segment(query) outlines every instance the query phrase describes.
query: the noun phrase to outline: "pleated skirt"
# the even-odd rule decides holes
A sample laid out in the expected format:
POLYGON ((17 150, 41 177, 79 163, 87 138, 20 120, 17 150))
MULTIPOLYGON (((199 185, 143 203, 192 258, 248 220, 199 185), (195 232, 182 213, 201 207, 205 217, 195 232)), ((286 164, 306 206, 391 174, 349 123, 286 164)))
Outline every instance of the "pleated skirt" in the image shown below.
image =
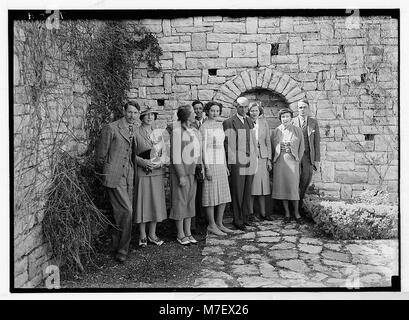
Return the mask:
POLYGON ((214 164, 209 166, 209 170, 213 180, 208 180, 205 178, 203 183, 202 202, 202 207, 216 206, 220 204, 231 202, 231 198, 229 185, 226 164, 214 164))

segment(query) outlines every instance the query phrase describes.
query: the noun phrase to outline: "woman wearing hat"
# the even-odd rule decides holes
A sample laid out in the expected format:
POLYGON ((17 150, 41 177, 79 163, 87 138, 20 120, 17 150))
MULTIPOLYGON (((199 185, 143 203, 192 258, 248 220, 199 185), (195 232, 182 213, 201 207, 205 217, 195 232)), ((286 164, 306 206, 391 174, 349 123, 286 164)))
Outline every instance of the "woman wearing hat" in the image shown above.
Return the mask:
POLYGON ((135 134, 136 144, 135 157, 137 165, 137 175, 135 180, 134 222, 139 224, 139 234, 140 232, 139 246, 146 247, 148 241, 157 245, 162 245, 163 241, 156 236, 156 225, 167 218, 165 198, 164 179, 165 171, 164 166, 167 162, 166 149, 161 129, 154 129, 153 125, 157 117, 158 113, 148 106, 140 113, 141 126, 136 130, 135 134), (148 236, 146 236, 146 224, 149 225, 148 232, 148 236))
POLYGON ((274 165, 273 174, 273 185, 272 198, 282 200, 285 212, 285 222, 291 221, 288 201, 293 201, 294 215, 297 222, 301 221, 298 205, 299 199, 299 166, 305 149, 302 130, 292 124, 292 120, 293 112, 289 109, 281 109, 278 114, 281 125, 274 130, 271 138, 274 154, 273 161, 274 165))
POLYGON ((254 126, 255 136, 257 143, 257 147, 256 151, 258 159, 256 172, 252 184, 252 188, 250 202, 250 208, 251 212, 250 217, 253 216, 253 220, 256 221, 260 219, 265 220, 272 220, 272 217, 266 215, 266 196, 270 195, 271 193, 269 173, 272 169, 272 154, 270 136, 270 130, 267 121, 263 118, 259 118, 264 114, 263 109, 259 101, 250 103, 247 115, 254 121, 254 126), (258 216, 253 214, 254 210, 254 201, 257 201, 260 210, 258 216))

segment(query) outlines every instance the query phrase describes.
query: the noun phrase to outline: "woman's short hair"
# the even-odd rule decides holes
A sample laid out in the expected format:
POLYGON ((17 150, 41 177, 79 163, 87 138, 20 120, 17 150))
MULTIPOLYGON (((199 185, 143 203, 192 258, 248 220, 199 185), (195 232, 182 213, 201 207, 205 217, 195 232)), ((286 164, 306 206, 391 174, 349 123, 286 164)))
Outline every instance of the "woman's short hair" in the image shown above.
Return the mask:
POLYGON ((129 100, 126 102, 125 103, 123 107, 125 111, 127 110, 128 106, 134 106, 139 112, 140 110, 140 105, 138 104, 139 103, 133 100, 129 100))
POLYGON ((214 101, 210 101, 206 103, 204 107, 204 113, 205 111, 206 115, 208 115, 210 110, 213 105, 217 105, 219 107, 220 115, 222 114, 223 105, 221 103, 214 101))
POLYGON ((262 116, 264 113, 264 109, 261 105, 261 103, 257 102, 251 102, 249 105, 247 115, 250 116, 250 111, 252 108, 257 106, 259 110, 259 116, 262 116))
POLYGON ((199 100, 195 100, 192 102, 192 106, 196 105, 197 104, 201 104, 203 107, 203 103, 199 100))
POLYGON ((183 123, 186 122, 189 117, 191 113, 192 107, 191 105, 183 105, 179 107, 177 111, 177 117, 179 121, 183 123))
POLYGON ((284 109, 280 109, 278 113, 278 118, 280 121, 281 123, 281 118, 283 114, 290 113, 292 119, 293 117, 293 111, 291 109, 287 108, 282 108, 284 109))

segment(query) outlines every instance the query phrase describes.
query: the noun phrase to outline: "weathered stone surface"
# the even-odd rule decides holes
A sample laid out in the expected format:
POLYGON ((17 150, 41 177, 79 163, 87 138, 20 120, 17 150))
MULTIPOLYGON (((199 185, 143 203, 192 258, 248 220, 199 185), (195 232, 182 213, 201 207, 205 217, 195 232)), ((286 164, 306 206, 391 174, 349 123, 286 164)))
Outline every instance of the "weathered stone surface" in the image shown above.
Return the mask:
POLYGON ((246 25, 245 23, 237 22, 216 22, 214 25, 214 32, 217 33, 245 33, 246 31, 246 25))
POLYGON ((207 247, 202 251, 202 255, 220 255, 224 253, 224 250, 220 247, 217 246, 213 247, 207 247))
POLYGON ((322 247, 321 246, 311 245, 303 244, 299 244, 298 247, 301 251, 312 254, 317 254, 321 252, 322 251, 322 247))
POLYGON ((224 261, 216 257, 206 256, 203 260, 202 258, 202 263, 214 265, 212 264, 223 265, 225 264, 224 261))
POLYGON ((293 229, 285 230, 285 229, 280 232, 284 235, 294 235, 299 234, 299 231, 293 229))
POLYGON ((267 231, 258 231, 257 234, 258 237, 274 237, 279 236, 279 233, 269 230, 267 231))
POLYGON ((276 260, 293 259, 294 259, 298 257, 298 253, 297 250, 273 250, 268 252, 269 256, 276 260))
POLYGON ((280 270, 279 273, 282 278, 290 279, 294 279, 307 280, 307 278, 303 273, 291 271, 280 270))
POLYGON ((260 242, 264 242, 273 243, 278 242, 280 241, 280 237, 261 237, 256 240, 260 242))
POLYGON ((232 57, 232 44, 230 43, 220 43, 218 47, 218 51, 219 57, 232 57))
POLYGON ((259 274, 259 270, 256 265, 248 264, 244 265, 233 265, 232 267, 232 271, 234 274, 245 275, 257 275, 259 274))
POLYGON ((225 288, 230 286, 222 279, 204 278, 200 278, 196 280, 195 279, 194 287, 205 288, 225 288))
POLYGON ((271 250, 276 250, 287 249, 291 249, 295 248, 295 244, 290 242, 281 242, 281 243, 271 246, 271 250))
POLYGON ((251 277, 240 277, 237 279, 241 286, 244 287, 250 287, 254 288, 257 287, 274 287, 275 283, 274 281, 267 279, 266 279, 263 277, 249 276, 251 277))
POLYGON ((310 272, 311 270, 305 263, 304 261, 300 260, 285 260, 277 262, 277 266, 289 269, 293 271, 305 274, 306 273, 310 272))
POLYGON ((246 246, 242 246, 241 248, 243 251, 250 252, 256 252, 260 250, 256 247, 251 245, 244 245, 246 246))
POLYGON ((256 67, 257 65, 257 58, 227 58, 227 67, 256 67))
POLYGON ((206 33, 193 33, 192 36, 192 50, 206 50, 207 46, 206 39, 206 33))
POLYGON ((347 254, 334 251, 324 250, 321 255, 325 258, 329 260, 334 260, 344 262, 349 262, 350 260, 349 256, 347 254))
POLYGON ((254 232, 250 232, 236 237, 240 238, 238 239, 255 239, 256 233, 254 232))
POLYGON ((211 58, 207 59, 201 58, 187 58, 186 61, 187 65, 187 69, 201 69, 224 68, 226 65, 226 60, 223 58, 211 58))

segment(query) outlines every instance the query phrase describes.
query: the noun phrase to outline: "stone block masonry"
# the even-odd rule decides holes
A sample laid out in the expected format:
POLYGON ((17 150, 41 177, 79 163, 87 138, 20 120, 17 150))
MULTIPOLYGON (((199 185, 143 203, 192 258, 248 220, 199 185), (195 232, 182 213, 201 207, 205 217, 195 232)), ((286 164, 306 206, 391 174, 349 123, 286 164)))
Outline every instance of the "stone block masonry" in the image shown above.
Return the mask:
MULTIPOLYGON (((390 105, 397 104, 397 95, 383 95, 378 93, 397 91, 397 21, 387 16, 366 18, 361 16, 359 29, 352 29, 343 17, 256 17, 230 18, 218 16, 181 19, 159 19, 149 23, 164 49, 164 54, 160 61, 164 67, 163 76, 135 74, 133 83, 136 89, 140 86, 148 88, 163 88, 165 100, 172 100, 172 110, 166 109, 161 125, 165 127, 176 107, 198 98, 206 102, 212 99, 222 102, 226 108, 223 115, 228 116, 234 112, 233 101, 250 90, 263 89, 283 95, 289 106, 295 110, 299 99, 307 97, 311 103, 312 115, 319 120, 322 139, 321 149, 322 159, 319 172, 313 176, 313 182, 326 194, 350 200, 353 185, 364 184, 369 188, 385 184, 390 192, 396 196, 397 177, 393 172, 397 164, 397 134, 396 113, 382 113, 386 99, 390 105), (383 166, 384 179, 374 178, 370 166, 383 166), (372 88, 379 97, 378 101, 369 98, 364 86, 372 88), (388 71, 373 75, 367 70, 387 67, 388 71), (334 183, 339 187, 334 190, 334 183)), ((147 89, 146 95, 136 97, 142 104, 155 102, 156 92, 147 89)), ((266 114, 274 114, 273 110, 266 110, 266 114)))
MULTIPOLYGON (((147 19, 141 21, 158 39, 164 53, 160 58, 162 72, 154 72, 141 65, 134 69, 129 97, 138 101, 142 105, 157 107, 160 112, 158 124, 163 128, 171 121, 178 106, 182 104, 191 104, 194 99, 220 101, 225 106, 222 116, 227 117, 234 113, 233 102, 241 95, 256 97, 271 95, 263 101, 267 120, 272 127, 277 125, 277 102, 284 103, 296 111, 297 101, 305 97, 309 99, 312 115, 319 120, 321 139, 321 159, 319 171, 312 176, 315 187, 325 195, 345 199, 351 199, 371 187, 385 186, 395 200, 398 193, 398 126, 397 122, 398 94, 398 21, 387 16, 361 17, 359 29, 351 29, 343 17, 248 17, 196 16, 182 19, 147 19), (284 101, 275 100, 279 95, 284 101)), ((25 166, 15 168, 15 173, 25 172, 15 191, 14 247, 15 287, 43 286, 44 268, 51 263, 49 251, 42 236, 41 226, 43 199, 36 194, 23 194, 32 183, 39 191, 49 178, 49 167, 41 167, 45 181, 34 181, 35 173, 27 169, 34 163, 25 166)), ((14 145, 16 162, 32 151, 26 141, 32 136, 35 129, 29 118, 31 90, 21 77, 23 56, 18 52, 14 52, 14 145)), ((58 116, 63 101, 71 101, 73 110, 66 114, 67 131, 75 132, 76 140, 67 140, 64 146, 67 150, 79 151, 86 136, 83 120, 87 103, 81 100, 82 87, 77 85, 67 85, 60 93, 50 114, 58 116)), ((54 74, 47 74, 47 81, 57 81, 54 74)), ((44 143, 50 138, 44 135, 44 143)))

